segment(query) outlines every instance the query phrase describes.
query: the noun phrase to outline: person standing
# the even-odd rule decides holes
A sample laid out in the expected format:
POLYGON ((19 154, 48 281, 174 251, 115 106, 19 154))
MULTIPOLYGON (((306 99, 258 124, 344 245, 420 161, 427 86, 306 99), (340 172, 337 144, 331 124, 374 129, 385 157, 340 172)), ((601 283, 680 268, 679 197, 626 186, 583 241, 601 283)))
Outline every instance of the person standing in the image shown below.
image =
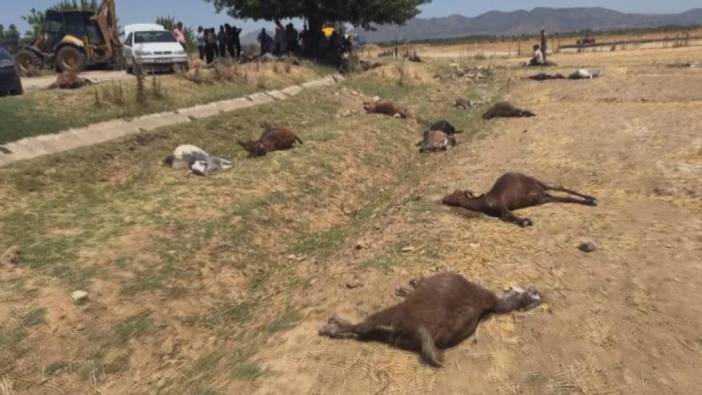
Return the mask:
POLYGON ((257 38, 261 48, 261 56, 267 53, 271 53, 275 49, 275 45, 273 40, 267 32, 265 28, 263 28, 257 38))
POLYGON ((172 32, 177 42, 183 46, 183 48, 187 50, 187 44, 184 27, 182 22, 178 22, 176 26, 172 32))
POLYGON ((232 41, 234 48, 236 52, 236 58, 240 58, 242 51, 240 39, 240 35, 242 31, 243 30, 235 26, 233 26, 232 29, 232 33, 230 37, 231 42, 232 41))
POLYGON ((218 50, 216 33, 214 28, 210 28, 205 30, 205 37, 206 47, 205 51, 208 65, 214 61, 215 56, 218 56, 218 50))
POLYGON ((199 56, 200 59, 203 60, 205 59, 205 46, 206 48, 205 35, 204 28, 201 26, 198 27, 196 38, 199 56))
POLYGON ((275 44, 275 55, 280 56, 285 53, 285 49, 286 33, 285 29, 282 24, 278 19, 275 23, 276 23, 276 29, 274 38, 275 44))
POLYGON ((227 49, 228 38, 227 33, 224 26, 222 25, 221 24, 220 29, 217 38, 219 46, 219 52, 221 57, 224 58, 226 57, 227 49))
POLYGON ((299 49, 299 43, 298 45, 299 38, 299 34, 292 23, 289 23, 286 28, 286 32, 287 50, 290 53, 296 53, 299 49))

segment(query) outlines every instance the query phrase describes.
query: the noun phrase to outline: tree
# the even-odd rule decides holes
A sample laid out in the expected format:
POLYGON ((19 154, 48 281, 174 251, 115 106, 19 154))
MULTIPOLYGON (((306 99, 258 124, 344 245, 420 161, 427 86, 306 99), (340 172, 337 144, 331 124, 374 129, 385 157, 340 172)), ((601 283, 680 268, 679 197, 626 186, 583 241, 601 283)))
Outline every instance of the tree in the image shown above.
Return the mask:
POLYGON ((402 24, 419 14, 419 6, 431 2, 431 0, 269 0, 265 1, 255 0, 204 0, 213 3, 218 12, 225 9, 231 17, 242 19, 267 20, 269 21, 292 18, 302 18, 307 20, 308 26, 313 38, 312 43, 318 43, 323 23, 348 23, 368 29, 374 24, 402 24))

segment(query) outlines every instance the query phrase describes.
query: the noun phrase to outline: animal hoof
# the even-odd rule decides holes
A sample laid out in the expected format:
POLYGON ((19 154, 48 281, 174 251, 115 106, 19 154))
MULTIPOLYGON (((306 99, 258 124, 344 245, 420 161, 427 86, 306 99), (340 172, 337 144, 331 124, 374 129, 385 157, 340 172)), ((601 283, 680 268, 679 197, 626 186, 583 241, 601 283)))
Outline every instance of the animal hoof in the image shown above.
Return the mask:
POLYGON ((592 200, 591 198, 591 205, 594 206, 598 206, 599 203, 598 200, 593 198, 592 200))
POLYGON ((321 328, 318 332, 320 336, 325 336, 333 338, 339 335, 340 331, 340 325, 336 317, 333 317, 328 320, 328 324, 321 328))

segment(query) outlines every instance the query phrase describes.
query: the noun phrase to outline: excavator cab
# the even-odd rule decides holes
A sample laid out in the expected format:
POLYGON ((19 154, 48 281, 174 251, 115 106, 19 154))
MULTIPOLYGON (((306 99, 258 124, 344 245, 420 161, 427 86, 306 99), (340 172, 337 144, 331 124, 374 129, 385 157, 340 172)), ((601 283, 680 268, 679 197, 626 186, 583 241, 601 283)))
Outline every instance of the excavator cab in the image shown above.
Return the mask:
POLYGON ((100 7, 97 11, 71 10, 63 11, 47 10, 45 14, 45 20, 43 28, 32 46, 28 46, 19 51, 15 59, 21 71, 26 74, 32 70, 40 68, 46 63, 52 61, 58 71, 72 71, 77 72, 88 66, 106 65, 117 63, 121 60, 121 43, 118 36, 117 22, 115 10, 114 0, 104 0, 100 7))

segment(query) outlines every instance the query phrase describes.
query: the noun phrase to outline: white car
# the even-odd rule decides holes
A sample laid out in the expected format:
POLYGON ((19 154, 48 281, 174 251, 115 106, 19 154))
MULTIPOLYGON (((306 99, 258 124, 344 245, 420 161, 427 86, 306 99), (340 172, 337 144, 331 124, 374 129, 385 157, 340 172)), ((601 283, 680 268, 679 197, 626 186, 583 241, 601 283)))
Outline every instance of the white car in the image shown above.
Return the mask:
POLYGON ((176 40, 172 33, 166 30, 163 26, 154 24, 139 24, 137 25, 129 25, 124 28, 124 40, 123 53, 126 63, 128 73, 132 73, 137 64, 141 64, 146 69, 156 71, 173 71, 178 68, 187 70, 189 57, 186 51, 176 40))

